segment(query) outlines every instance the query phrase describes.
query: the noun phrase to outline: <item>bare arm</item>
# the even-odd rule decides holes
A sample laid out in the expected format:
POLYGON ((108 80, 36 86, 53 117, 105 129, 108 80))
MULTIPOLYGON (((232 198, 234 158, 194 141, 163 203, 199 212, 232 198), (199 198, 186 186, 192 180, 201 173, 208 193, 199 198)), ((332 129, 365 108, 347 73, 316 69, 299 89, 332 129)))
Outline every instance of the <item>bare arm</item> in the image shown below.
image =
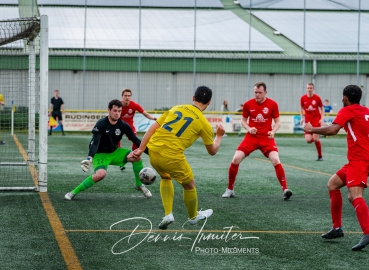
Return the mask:
POLYGON ((274 135, 276 132, 280 127, 280 119, 279 117, 272 120, 274 120, 274 125, 271 131, 267 133, 269 133, 269 138, 274 138, 274 135))
POLYGON ((143 137, 141 141, 141 143, 139 147, 129 154, 129 156, 138 157, 144 152, 147 147, 147 145, 149 141, 152 136, 160 126, 156 121, 155 123, 153 123, 143 137))
POLYGON ((52 111, 53 107, 53 105, 54 104, 50 103, 50 109, 48 110, 52 111))
POLYGON ((321 117, 320 124, 323 125, 324 123, 324 116, 325 112, 324 111, 324 107, 320 107, 320 111, 321 117))
POLYGON ((304 121, 304 110, 300 105, 300 124, 301 126, 304 121))
POLYGON ((62 103, 61 108, 62 113, 64 113, 64 103, 63 105, 62 103))
POLYGON ((222 138, 225 132, 224 127, 221 125, 217 125, 216 128, 217 126, 216 136, 214 140, 212 145, 206 145, 207 152, 211 155, 215 155, 219 149, 222 138))
POLYGON ((150 114, 145 111, 144 110, 142 114, 147 118, 151 120, 158 120, 150 114))
POLYGON ((246 129, 248 133, 252 134, 256 134, 257 133, 257 129, 254 127, 251 128, 248 124, 248 118, 242 117, 242 121, 241 122, 242 126, 246 129))
POLYGON ((342 127, 339 125, 335 123, 331 123, 333 124, 329 126, 317 127, 311 127, 313 126, 309 123, 305 124, 304 128, 303 128, 305 132, 318 134, 325 135, 336 135, 342 127))

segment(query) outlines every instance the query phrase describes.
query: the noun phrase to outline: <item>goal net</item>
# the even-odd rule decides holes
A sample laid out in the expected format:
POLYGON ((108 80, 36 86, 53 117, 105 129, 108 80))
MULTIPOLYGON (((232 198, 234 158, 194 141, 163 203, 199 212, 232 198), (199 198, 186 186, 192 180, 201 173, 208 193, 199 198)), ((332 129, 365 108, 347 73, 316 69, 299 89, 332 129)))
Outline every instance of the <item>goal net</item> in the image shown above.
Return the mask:
POLYGON ((39 18, 28 18, 4 20, 0 20, 0 150, 0 190, 26 190, 47 191, 47 115, 47 72, 48 66, 47 17, 43 16, 39 18))

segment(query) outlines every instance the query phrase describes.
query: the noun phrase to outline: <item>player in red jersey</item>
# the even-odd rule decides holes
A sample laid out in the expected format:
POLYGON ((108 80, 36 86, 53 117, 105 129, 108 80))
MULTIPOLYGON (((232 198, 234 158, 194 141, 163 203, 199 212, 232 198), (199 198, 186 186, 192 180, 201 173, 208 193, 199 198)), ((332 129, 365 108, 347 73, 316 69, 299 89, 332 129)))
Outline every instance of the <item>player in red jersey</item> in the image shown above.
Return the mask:
MULTIPOLYGON (((314 93, 314 83, 308 83, 306 89, 306 95, 303 95, 300 100, 300 107, 301 125, 304 123, 310 123, 314 127, 319 127, 323 125, 324 121, 324 109, 322 101, 320 97, 314 93)), ((310 143, 314 142, 318 155, 317 161, 323 161, 322 150, 322 145, 319 139, 319 134, 309 133, 305 132, 305 138, 306 142, 310 144, 310 143)))
MULTIPOLYGON (((142 114, 147 118, 151 120, 156 120, 156 118, 151 115, 144 110, 139 104, 131 100, 132 92, 130 89, 126 88, 122 90, 122 110, 120 118, 122 120, 129 124, 133 131, 136 136, 138 135, 134 126, 134 121, 133 119, 136 111, 140 112, 142 114)), ((137 147, 133 142, 132 145, 132 150, 135 150, 137 147)), ((124 170, 125 168, 126 167, 122 167, 119 169, 124 170)), ((120 146, 120 142, 118 146, 119 148, 120 146)))
POLYGON ((369 209, 363 197, 364 190, 367 186, 367 179, 369 171, 369 108, 360 105, 360 101, 362 96, 362 91, 358 85, 349 85, 344 88, 342 101, 344 106, 338 113, 331 126, 319 127, 314 127, 308 122, 304 127, 304 131, 325 135, 336 135, 343 126, 347 134, 347 143, 348 149, 347 154, 348 164, 346 164, 329 179, 328 184, 328 188, 330 199, 330 205, 333 227, 330 231, 321 236, 326 239, 332 239, 345 236, 342 227, 342 197, 340 189, 346 185, 348 189, 348 199, 354 208, 358 221, 363 232, 363 236, 358 244, 352 247, 352 251, 360 250, 369 244, 369 209))
POLYGON ((234 196, 234 185, 241 161, 254 151, 258 149, 263 153, 265 157, 269 158, 273 165, 284 195, 284 199, 287 200, 292 196, 292 192, 287 187, 287 182, 284 169, 280 161, 277 146, 274 139, 275 132, 279 129, 280 124, 278 104, 274 101, 266 97, 267 92, 265 83, 259 82, 254 85, 254 92, 255 98, 248 101, 243 105, 242 120, 242 125, 247 131, 247 133, 237 149, 235 153, 229 168, 228 186, 222 197, 227 198, 234 196), (274 120, 274 125, 272 128, 272 120, 274 120))

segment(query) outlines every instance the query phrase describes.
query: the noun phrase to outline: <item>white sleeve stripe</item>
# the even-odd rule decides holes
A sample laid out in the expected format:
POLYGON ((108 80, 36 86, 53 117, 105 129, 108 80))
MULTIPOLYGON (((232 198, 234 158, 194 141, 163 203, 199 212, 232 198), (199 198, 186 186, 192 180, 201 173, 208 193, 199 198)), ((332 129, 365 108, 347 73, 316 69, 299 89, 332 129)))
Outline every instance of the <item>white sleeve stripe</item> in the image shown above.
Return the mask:
POLYGON ((354 141, 356 142, 357 139, 353 130, 352 130, 350 122, 348 122, 347 125, 350 133, 354 141))

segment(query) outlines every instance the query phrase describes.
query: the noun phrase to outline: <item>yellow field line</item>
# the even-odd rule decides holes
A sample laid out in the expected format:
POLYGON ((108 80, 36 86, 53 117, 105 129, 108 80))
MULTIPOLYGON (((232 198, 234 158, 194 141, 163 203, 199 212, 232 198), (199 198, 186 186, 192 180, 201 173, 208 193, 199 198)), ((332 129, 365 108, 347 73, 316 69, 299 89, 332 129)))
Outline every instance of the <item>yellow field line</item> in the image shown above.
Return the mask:
MULTIPOLYGON (((55 236, 56 240, 58 244, 68 270, 82 270, 79 260, 74 251, 63 227, 53 206, 47 193, 39 192, 42 204, 44 208, 55 236)), ((24 149, 15 134, 13 138, 24 160, 27 162, 27 155, 24 149)), ((32 176, 33 182, 37 185, 38 174, 36 168, 32 165, 27 166, 30 170, 32 176)))
MULTIPOLYGON (((230 232, 235 233, 253 233, 276 234, 322 234, 327 232, 312 231, 276 231, 254 230, 233 230, 230 232)), ((65 230, 66 232, 73 233, 122 233, 120 232, 130 233, 133 231, 131 230, 65 230)), ((164 233, 199 233, 199 231, 193 230, 139 230, 135 230, 135 232, 141 232, 164 233)), ((223 233, 227 230, 201 230, 202 233, 223 233)), ((349 232, 345 231, 345 234, 362 234, 362 232, 349 232)))
MULTIPOLYGON (((22 156, 26 163, 28 160, 27 154, 18 139, 16 135, 14 133, 13 138, 22 156)), ((33 181, 35 186, 37 186, 37 181, 38 177, 36 167, 32 165, 28 165, 28 167, 30 171, 33 181)))
MULTIPOLYGON (((303 168, 290 165, 283 163, 283 166, 292 168, 303 171, 319 174, 323 175, 332 176, 332 174, 330 174, 322 172, 311 170, 303 168)), ((270 162, 270 160, 268 160, 257 158, 253 158, 256 160, 264 162, 270 162)))

